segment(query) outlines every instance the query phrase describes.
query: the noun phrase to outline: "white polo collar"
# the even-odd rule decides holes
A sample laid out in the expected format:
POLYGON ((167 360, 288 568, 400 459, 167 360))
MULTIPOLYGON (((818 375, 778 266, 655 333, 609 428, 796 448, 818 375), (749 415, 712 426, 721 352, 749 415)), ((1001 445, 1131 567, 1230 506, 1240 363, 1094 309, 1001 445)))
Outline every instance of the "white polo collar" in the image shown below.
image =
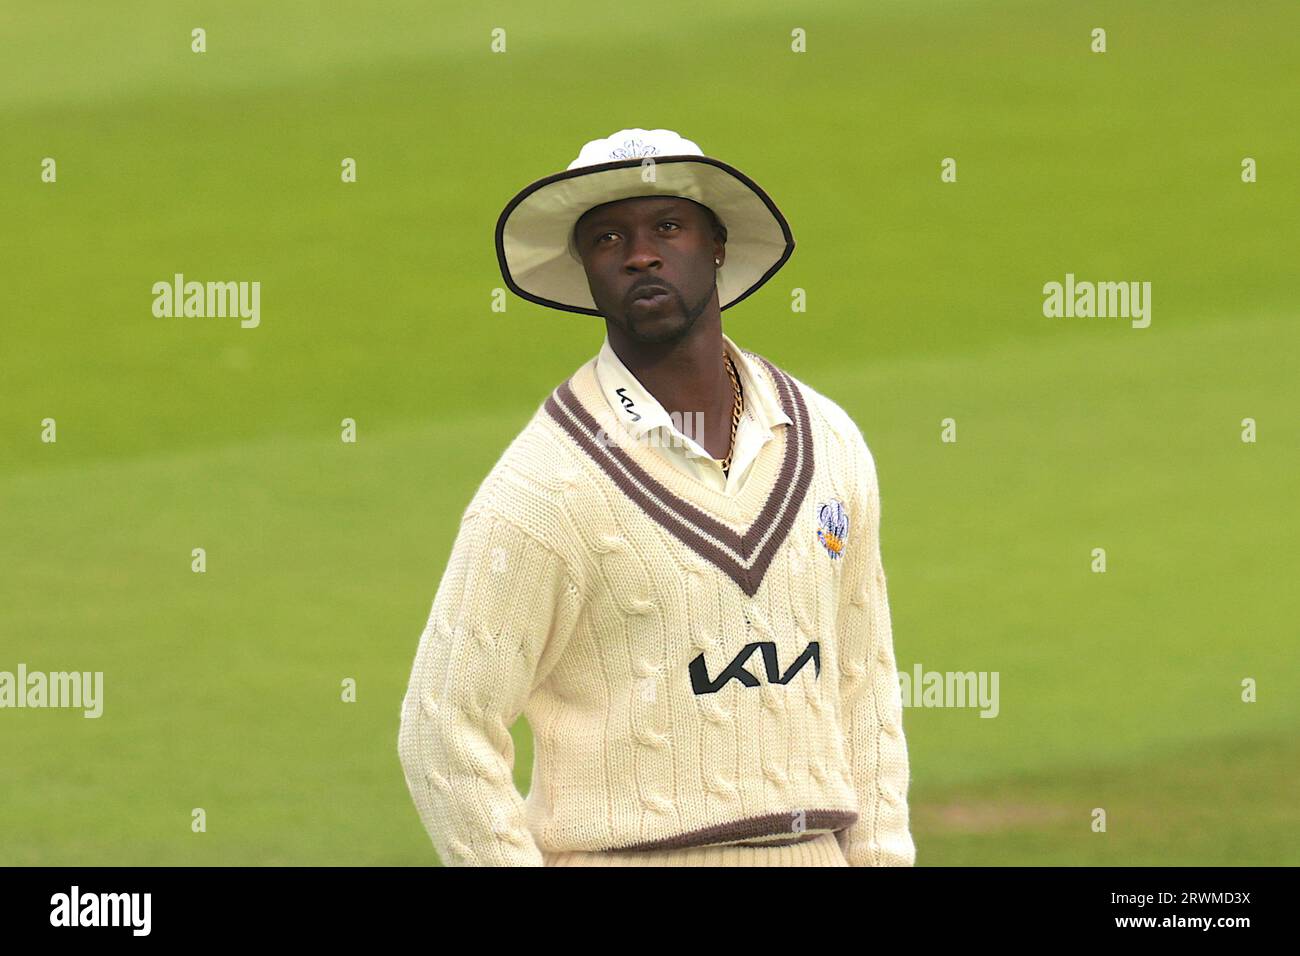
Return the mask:
MULTIPOLYGON (((652 429, 663 427, 694 454, 711 458, 708 452, 685 432, 696 433, 690 423, 683 423, 684 429, 679 427, 657 399, 646 390, 615 353, 606 335, 596 361, 595 369, 599 385, 617 420, 633 436, 639 438, 652 429)), ((740 378, 744 403, 744 415, 755 423, 767 437, 771 437, 772 429, 781 424, 794 424, 784 411, 769 378, 724 332, 722 336, 724 349, 731 357, 740 378)))

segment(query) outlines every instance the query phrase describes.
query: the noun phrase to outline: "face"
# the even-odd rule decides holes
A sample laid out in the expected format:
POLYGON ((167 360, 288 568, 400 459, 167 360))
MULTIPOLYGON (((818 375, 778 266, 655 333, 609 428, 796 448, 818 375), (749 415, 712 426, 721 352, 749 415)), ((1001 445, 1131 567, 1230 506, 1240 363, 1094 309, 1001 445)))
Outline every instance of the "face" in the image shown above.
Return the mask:
POLYGON ((597 309, 610 321, 620 326, 632 340, 649 343, 672 342, 684 336, 710 304, 717 301, 715 256, 725 261, 725 241, 716 233, 711 215, 704 207, 684 198, 661 196, 626 199, 600 205, 584 213, 575 227, 575 239, 597 309))

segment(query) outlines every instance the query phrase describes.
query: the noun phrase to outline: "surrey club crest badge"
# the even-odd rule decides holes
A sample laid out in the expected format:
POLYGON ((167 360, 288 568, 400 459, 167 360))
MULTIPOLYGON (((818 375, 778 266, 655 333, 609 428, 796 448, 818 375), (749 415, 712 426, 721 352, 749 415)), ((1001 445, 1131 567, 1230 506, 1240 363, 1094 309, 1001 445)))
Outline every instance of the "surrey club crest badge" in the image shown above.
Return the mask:
POLYGON ((832 559, 838 559, 842 556, 848 533, 848 515, 842 503, 835 499, 829 502, 819 504, 817 510, 818 525, 817 538, 832 559))

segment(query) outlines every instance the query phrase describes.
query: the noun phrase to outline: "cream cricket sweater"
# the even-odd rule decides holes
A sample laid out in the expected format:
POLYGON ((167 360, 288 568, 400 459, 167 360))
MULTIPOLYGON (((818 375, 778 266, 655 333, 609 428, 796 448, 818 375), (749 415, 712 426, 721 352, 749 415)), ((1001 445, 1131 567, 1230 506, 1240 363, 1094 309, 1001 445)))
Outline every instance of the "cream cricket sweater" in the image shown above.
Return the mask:
POLYGON ((729 497, 691 477, 619 426, 600 391, 593 357, 548 397, 483 481, 467 508, 419 644, 401 714, 399 752, 407 785, 444 865, 543 865, 543 852, 673 849, 730 844, 787 844, 833 833, 850 865, 912 865, 915 857, 907 805, 909 770, 879 536, 880 506, 874 461, 856 425, 839 406, 754 353, 747 353, 792 422, 761 449, 738 494, 729 497), (527 799, 514 788, 511 726, 522 712, 534 733, 534 765, 527 799))

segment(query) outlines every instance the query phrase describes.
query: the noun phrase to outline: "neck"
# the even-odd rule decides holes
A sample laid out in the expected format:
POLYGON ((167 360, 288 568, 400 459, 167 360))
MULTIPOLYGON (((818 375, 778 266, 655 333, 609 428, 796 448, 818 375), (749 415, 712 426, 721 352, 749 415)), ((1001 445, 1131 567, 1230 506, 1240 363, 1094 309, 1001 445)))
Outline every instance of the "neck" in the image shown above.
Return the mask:
POLYGON ((702 316, 683 337, 670 343, 645 343, 631 339, 617 326, 607 322, 607 332, 611 348, 636 379, 670 414, 678 413, 683 420, 697 412, 702 412, 706 429, 702 445, 716 458, 724 458, 730 445, 731 420, 735 397, 734 389, 723 359, 723 346, 720 315, 702 316))

